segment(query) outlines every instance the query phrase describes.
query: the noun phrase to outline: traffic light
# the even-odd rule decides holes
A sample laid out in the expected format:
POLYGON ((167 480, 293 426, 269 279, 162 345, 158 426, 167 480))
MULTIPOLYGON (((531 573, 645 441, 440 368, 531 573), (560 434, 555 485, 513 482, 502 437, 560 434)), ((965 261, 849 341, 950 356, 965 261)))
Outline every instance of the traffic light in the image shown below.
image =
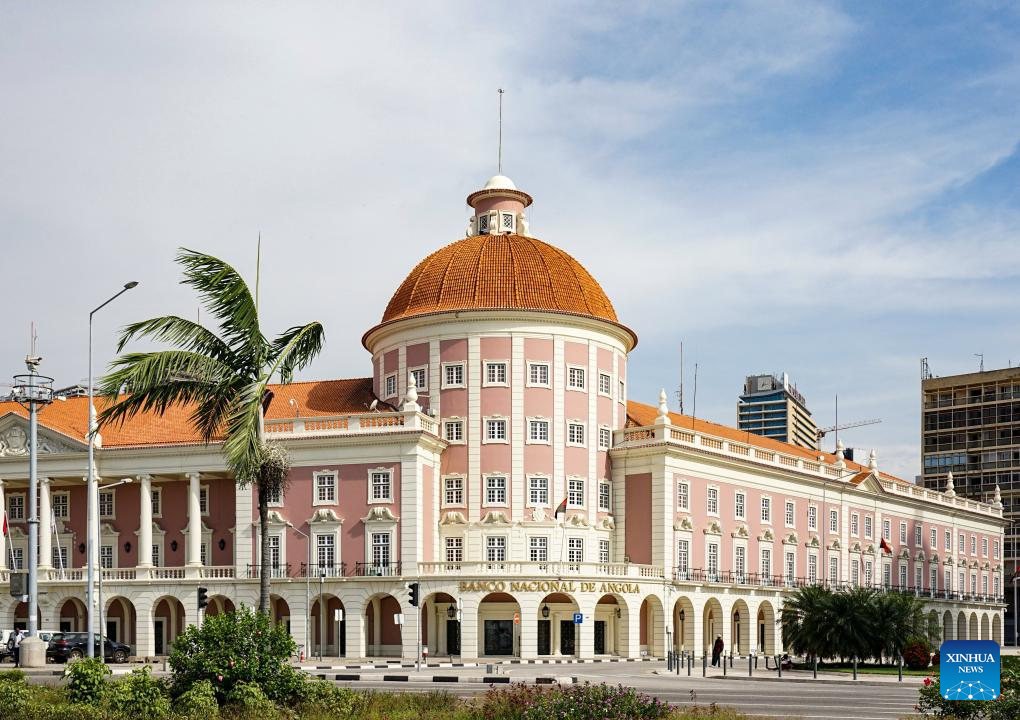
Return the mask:
POLYGON ((197 596, 198 610, 201 611, 205 609, 209 603, 207 592, 207 588, 203 587, 197 587, 197 596))
POLYGON ((419 603, 419 582, 410 582, 405 585, 408 592, 409 604, 414 607, 418 607, 419 603))

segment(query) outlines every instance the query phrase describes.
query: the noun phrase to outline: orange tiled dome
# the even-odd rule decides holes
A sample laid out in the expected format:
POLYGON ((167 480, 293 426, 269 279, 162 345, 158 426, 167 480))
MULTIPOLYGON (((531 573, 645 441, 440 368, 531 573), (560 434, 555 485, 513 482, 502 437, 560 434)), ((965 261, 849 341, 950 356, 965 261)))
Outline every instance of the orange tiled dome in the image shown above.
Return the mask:
POLYGON ((477 235, 453 243, 429 255, 413 269, 394 294, 383 315, 382 322, 438 312, 483 309, 523 309, 570 313, 618 323, 612 304, 598 283, 575 259, 562 250, 534 238, 511 234, 477 235))

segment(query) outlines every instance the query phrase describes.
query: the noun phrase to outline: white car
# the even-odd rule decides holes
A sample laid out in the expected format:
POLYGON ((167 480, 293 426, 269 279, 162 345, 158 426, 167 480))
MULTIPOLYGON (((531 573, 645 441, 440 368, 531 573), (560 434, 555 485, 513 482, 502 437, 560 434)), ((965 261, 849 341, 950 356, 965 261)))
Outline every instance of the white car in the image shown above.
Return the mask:
MULTIPOLYGON (((4 630, 0 632, 0 657, 7 659, 13 659, 14 649, 14 640, 17 630, 4 630)), ((54 634, 60 633, 60 630, 39 630, 38 635, 40 639, 48 644, 54 634)))

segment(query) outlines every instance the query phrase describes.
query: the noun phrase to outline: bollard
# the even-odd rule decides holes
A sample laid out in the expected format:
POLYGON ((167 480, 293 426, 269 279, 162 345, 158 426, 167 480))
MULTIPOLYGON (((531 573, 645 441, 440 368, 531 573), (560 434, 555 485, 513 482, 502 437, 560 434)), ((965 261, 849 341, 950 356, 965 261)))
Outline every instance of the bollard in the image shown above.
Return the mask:
POLYGON ((854 657, 853 662, 853 680, 857 680, 857 659, 858 658, 854 657))
POLYGON ((816 656, 813 661, 813 679, 817 679, 818 660, 816 656))
POLYGON ((899 655, 898 664, 898 681, 902 683, 903 677, 903 657, 899 655))
POLYGON ((667 663, 667 672, 673 671, 672 670, 672 651, 670 650, 671 651, 667 651, 667 659, 666 657, 667 663))
POLYGON ((765 669, 767 670, 771 669, 769 667, 769 656, 765 655, 764 657, 765 665, 765 669))
POLYGON ((727 674, 727 665, 726 658, 727 657, 723 656, 721 665, 722 665, 723 672, 724 678, 727 674))
POLYGON ((693 654, 694 653, 690 653, 687 657, 687 674, 689 678, 692 674, 693 654))
POLYGON ((754 668, 757 669, 758 658, 756 655, 754 658, 754 668))
POLYGON ((730 667, 733 668, 734 658, 732 651, 731 654, 729 658, 730 662, 730 667))
POLYGON ((707 655, 703 653, 703 677, 707 677, 707 655))
POLYGON ((777 656, 774 658, 776 661, 778 672, 778 677, 781 678, 782 676, 782 664, 781 657, 777 656))
POLYGON ((753 676, 753 661, 754 659, 749 654, 748 659, 748 676, 751 677, 753 676))

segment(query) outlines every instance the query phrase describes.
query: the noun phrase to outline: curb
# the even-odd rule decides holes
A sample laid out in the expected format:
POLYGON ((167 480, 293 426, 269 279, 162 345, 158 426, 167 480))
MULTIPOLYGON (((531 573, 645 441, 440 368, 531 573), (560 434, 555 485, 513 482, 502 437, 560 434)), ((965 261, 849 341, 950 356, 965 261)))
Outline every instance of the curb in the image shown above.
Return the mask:
POLYGON ((795 683, 821 684, 851 686, 908 687, 908 682, 867 680, 836 680, 825 678, 817 678, 819 679, 796 677, 792 678, 764 677, 730 676, 713 675, 706 678, 722 680, 736 679, 760 682, 795 683))
MULTIPOLYGON (((465 662, 461 663, 449 662, 423 662, 420 667, 432 669, 463 668, 477 668, 492 665, 504 666, 511 665, 575 665, 605 663, 661 662, 665 658, 649 657, 632 658, 612 657, 614 658, 562 659, 515 659, 507 661, 483 662, 465 662)), ((413 662, 409 663, 401 660, 382 662, 370 662, 326 665, 292 664, 293 668, 310 672, 321 670, 410 669, 418 666, 413 662)))
MULTIPOLYGON (((413 677, 409 675, 387 675, 335 674, 332 680, 345 682, 366 681, 398 682, 413 683, 464 683, 485 684, 489 685, 518 683, 542 685, 565 684, 577 684, 577 677, 553 677, 515 678, 507 675, 474 677, 462 676, 440 675, 413 677)), ((318 679, 328 679, 327 674, 318 674, 318 679)))

